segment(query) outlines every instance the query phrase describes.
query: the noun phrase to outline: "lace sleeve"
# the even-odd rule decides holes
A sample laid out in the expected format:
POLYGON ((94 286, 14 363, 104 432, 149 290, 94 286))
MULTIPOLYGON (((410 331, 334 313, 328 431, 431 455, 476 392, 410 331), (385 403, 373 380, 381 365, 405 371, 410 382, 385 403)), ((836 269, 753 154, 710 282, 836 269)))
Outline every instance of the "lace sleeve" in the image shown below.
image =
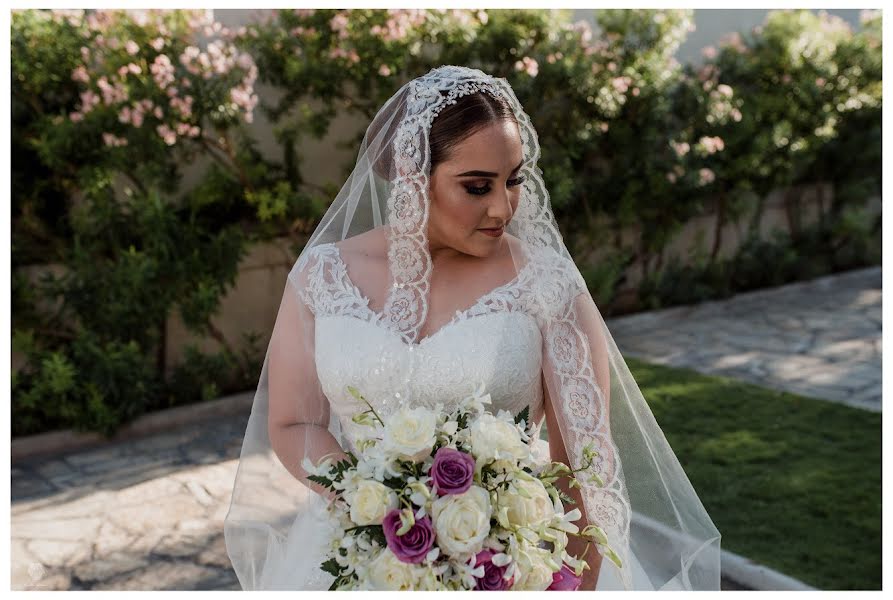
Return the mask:
MULTIPOLYGON (((591 470, 601 478, 604 486, 591 482, 585 473, 580 474, 585 517, 588 522, 600 526, 608 537, 609 545, 618 555, 623 565, 628 563, 631 509, 625 488, 619 454, 611 436, 610 411, 611 373, 603 322, 581 276, 574 266, 557 270, 549 285, 541 290, 541 300, 546 312, 543 324, 543 376, 565 451, 573 468, 580 468, 583 463, 583 449, 590 443, 598 453, 591 470)), ((628 569, 621 569, 619 574, 628 590, 632 584, 628 569)), ((603 560, 601 569, 616 568, 609 560, 603 560)))

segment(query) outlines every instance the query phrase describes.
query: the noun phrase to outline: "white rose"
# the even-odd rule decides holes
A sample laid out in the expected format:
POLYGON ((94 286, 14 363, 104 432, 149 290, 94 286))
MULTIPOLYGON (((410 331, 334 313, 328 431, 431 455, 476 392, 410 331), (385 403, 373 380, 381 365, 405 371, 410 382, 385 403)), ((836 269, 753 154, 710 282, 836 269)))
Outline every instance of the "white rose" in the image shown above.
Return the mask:
POLYGON ((351 520, 357 525, 380 525, 386 513, 398 507, 398 500, 395 492, 380 482, 372 480, 364 480, 358 484, 356 492, 352 495, 350 513, 351 520))
POLYGON ((498 493, 498 503, 500 508, 506 507, 508 519, 511 524, 517 526, 527 526, 535 529, 541 523, 551 520, 555 513, 552 499, 539 479, 528 480, 524 479, 515 479, 507 489, 500 489, 498 493), (531 497, 524 497, 518 490, 520 488, 531 497))
POLYGON ((369 564, 368 572, 368 581, 373 590, 389 591, 404 590, 413 590, 420 575, 420 569, 414 565, 400 561, 389 548, 385 547, 369 564))
POLYGON ((451 556, 466 555, 470 553, 476 553, 482 549, 483 543, 490 530, 491 503, 489 493, 482 488, 474 485, 462 494, 442 496, 432 503, 432 514, 437 544, 444 553, 451 556))
POLYGON ((404 408, 395 413, 389 418, 385 427, 383 437, 386 448, 396 456, 416 461, 420 461, 429 455, 435 443, 436 415, 425 407, 419 407, 412 409, 404 408))
POLYGON ((481 461, 504 459, 520 460, 528 455, 528 449, 525 443, 521 440, 520 433, 515 425, 486 412, 474 422, 471 428, 471 450, 475 457, 481 461))
POLYGON ((518 553, 516 559, 518 569, 512 591, 544 591, 553 583, 553 571, 545 561, 550 554, 548 550, 529 545, 525 545, 518 553))

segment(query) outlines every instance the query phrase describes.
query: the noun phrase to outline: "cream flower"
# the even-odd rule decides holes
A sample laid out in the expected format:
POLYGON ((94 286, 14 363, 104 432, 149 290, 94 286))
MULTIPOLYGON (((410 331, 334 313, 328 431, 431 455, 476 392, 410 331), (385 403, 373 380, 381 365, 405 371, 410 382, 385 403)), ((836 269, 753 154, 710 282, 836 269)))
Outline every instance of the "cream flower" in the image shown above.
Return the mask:
POLYGON ((436 441, 436 415, 431 411, 423 407, 417 407, 412 409, 404 408, 392 415, 387 421, 384 431, 383 438, 385 446, 393 455, 411 460, 418 461, 422 460, 429 455, 436 441))
POLYGON ((440 497, 432 503, 432 514, 437 544, 445 554, 452 556, 466 555, 480 551, 490 529, 491 502, 489 493, 481 487, 472 485, 465 493, 440 497))
POLYGON ((553 571, 546 561, 550 556, 550 552, 544 549, 525 544, 518 553, 516 559, 518 569, 515 582, 512 588, 513 591, 544 591, 550 586, 553 580, 553 571))
POLYGON ((400 561, 389 548, 385 547, 369 564, 368 572, 368 581, 373 590, 389 591, 408 590, 414 590, 421 574, 421 569, 414 565, 400 561))
POLYGON ((372 480, 364 480, 359 483, 351 501, 350 518, 357 525, 380 525, 386 513, 398 507, 398 500, 395 492, 380 482, 372 480))
POLYGON ((509 522, 515 526, 525 526, 536 529, 539 524, 549 521, 555 514, 554 505, 552 499, 539 479, 515 479, 507 489, 500 489, 498 493, 498 500, 499 508, 506 507, 509 522))
POLYGON ((528 448, 521 439, 520 433, 515 425, 486 412, 474 422, 471 428, 471 451, 479 461, 486 461, 502 459, 512 459, 519 460, 527 456, 528 448))

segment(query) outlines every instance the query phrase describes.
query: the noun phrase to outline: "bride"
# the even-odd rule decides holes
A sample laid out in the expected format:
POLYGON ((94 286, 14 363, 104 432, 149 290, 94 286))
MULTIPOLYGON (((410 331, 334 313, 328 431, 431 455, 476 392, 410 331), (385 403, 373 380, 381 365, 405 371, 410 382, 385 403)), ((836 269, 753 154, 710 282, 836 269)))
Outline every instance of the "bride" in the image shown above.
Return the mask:
MULTIPOLYGON (((543 461, 560 461, 579 468, 585 445, 594 442, 598 455, 593 468, 605 485, 582 481, 582 489, 565 489, 584 515, 577 525, 599 524, 622 562, 620 567, 590 550, 580 590, 719 589, 720 536, 664 437, 602 319, 560 235, 537 162, 540 152, 535 131, 507 81, 467 67, 442 66, 402 86, 381 108, 367 130, 353 170, 289 274, 246 431, 225 530, 226 549, 243 589, 328 589, 334 578, 319 568, 330 543, 325 510, 327 491, 309 480, 301 462, 352 451, 361 428, 350 417, 365 409, 346 389, 356 386, 381 414, 401 407, 456 403, 483 384, 492 399, 492 411, 529 409, 532 421, 548 435, 533 448, 543 461)), ((574 537, 567 550, 578 557, 586 547, 574 537)))

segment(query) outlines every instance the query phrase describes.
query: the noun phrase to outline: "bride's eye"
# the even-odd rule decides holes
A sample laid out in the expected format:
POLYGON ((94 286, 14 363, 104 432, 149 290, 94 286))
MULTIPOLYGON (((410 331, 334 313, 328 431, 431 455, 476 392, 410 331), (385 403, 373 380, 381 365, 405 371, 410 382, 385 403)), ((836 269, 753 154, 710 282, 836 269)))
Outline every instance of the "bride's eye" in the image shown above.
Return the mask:
MULTIPOLYGON (((483 195, 489 192, 491 189, 489 185, 477 187, 473 186, 466 186, 466 189, 469 194, 476 195, 483 195)), ((524 176, 512 179, 506 181, 507 187, 515 187, 522 184, 526 179, 524 176)))

